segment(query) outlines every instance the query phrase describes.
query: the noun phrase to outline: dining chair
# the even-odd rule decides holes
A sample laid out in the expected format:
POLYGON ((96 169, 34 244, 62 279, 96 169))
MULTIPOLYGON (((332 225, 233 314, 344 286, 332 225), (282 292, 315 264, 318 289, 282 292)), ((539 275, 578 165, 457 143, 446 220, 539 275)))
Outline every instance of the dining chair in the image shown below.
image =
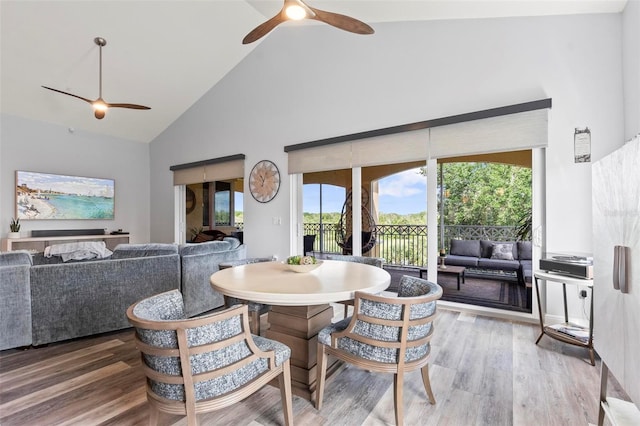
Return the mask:
MULTIPOLYGON (((330 254, 326 254, 323 258, 329 260, 335 260, 351 262, 367 264, 375 267, 383 268, 384 260, 383 258, 375 257, 360 256, 348 255, 330 254)), ((349 307, 354 305, 354 300, 352 299, 350 300, 340 301, 336 302, 344 305, 344 318, 348 317, 349 307)))
POLYGON ((394 395, 395 419, 398 426, 403 425, 403 391, 404 373, 420 369, 425 390, 431 405, 436 403, 431 387, 428 370, 428 362, 431 348, 430 343, 434 330, 433 322, 436 315, 436 300, 442 296, 442 288, 436 284, 416 277, 404 276, 400 279, 398 297, 390 297, 360 292, 356 292, 353 316, 323 328, 318 335, 317 362, 317 388, 315 404, 318 411, 322 408, 327 362, 327 357, 332 356, 368 371, 394 373, 394 395))
MULTIPOLYGON (((230 307, 236 304, 246 304, 249 312, 250 326, 251 334, 260 335, 260 320, 261 316, 270 310, 270 305, 251 301, 248 301, 225 295, 224 300, 225 307, 230 307)), ((221 270, 248 264, 274 261, 274 258, 268 257, 259 257, 255 258, 249 258, 219 263, 219 269, 221 270)))
POLYGON ((198 425, 197 414, 221 409, 231 405, 251 395, 277 377, 281 394, 285 425, 293 425, 290 364, 290 348, 279 342, 250 334, 248 320, 248 309, 246 305, 239 305, 211 314, 189 318, 185 317, 182 295, 177 289, 141 300, 128 308, 127 317, 136 330, 135 340, 142 357, 141 367, 146 377, 147 400, 150 406, 149 424, 157 425, 161 412, 176 415, 186 415, 188 426, 198 425))

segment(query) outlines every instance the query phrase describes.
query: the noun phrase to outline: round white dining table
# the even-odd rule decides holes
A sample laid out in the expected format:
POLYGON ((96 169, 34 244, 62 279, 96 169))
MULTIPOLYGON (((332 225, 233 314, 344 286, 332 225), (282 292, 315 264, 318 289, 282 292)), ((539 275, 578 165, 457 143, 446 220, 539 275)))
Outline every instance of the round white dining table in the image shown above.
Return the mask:
POLYGON ((285 264, 277 261, 248 264, 225 269, 211 275, 211 284, 215 290, 225 295, 267 304, 283 306, 294 306, 317 305, 346 300, 353 299, 355 291, 375 293, 385 290, 390 285, 390 274, 383 269, 361 263, 329 260, 323 260, 321 265, 310 272, 299 273, 289 270, 285 264))
MULTIPOLYGON (((213 289, 227 296, 272 305, 268 315, 269 328, 263 333, 266 337, 279 341, 291 348, 291 372, 293 393, 308 400, 315 398, 317 335, 320 330, 331 323, 333 316, 333 309, 329 303, 353 299, 356 291, 376 293, 386 290, 390 283, 390 274, 381 268, 361 263, 329 260, 323 260, 321 265, 312 271, 303 273, 294 272, 281 262, 262 262, 237 266, 216 272, 209 278, 213 289)), ((340 363, 335 363, 327 368, 327 376, 338 370, 340 363)))

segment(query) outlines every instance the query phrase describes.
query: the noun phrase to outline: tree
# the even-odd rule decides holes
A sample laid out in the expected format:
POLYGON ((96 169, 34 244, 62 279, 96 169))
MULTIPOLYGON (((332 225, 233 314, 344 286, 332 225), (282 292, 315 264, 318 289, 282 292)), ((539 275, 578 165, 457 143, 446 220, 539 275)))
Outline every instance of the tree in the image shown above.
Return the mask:
MULTIPOLYGON (((531 186, 532 178, 531 169, 523 167, 494 163, 444 163, 443 167, 444 221, 446 225, 477 225, 500 226, 516 226, 531 214, 531 186)), ((427 173, 423 167, 421 173, 427 173)))

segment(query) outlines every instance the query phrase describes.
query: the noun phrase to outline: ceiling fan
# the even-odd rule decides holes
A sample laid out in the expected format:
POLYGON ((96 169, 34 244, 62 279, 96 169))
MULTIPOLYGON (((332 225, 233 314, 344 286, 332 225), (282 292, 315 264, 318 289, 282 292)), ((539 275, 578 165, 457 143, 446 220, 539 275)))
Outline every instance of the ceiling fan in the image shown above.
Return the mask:
POLYGON ((316 9, 309 6, 301 0, 284 0, 284 5, 278 14, 260 25, 253 30, 243 39, 242 44, 248 44, 253 42, 264 36, 272 30, 278 25, 288 20, 292 20, 311 19, 323 22, 343 30, 359 34, 373 34, 374 30, 368 25, 354 18, 339 14, 316 9))
POLYGON ((42 86, 43 88, 70 96, 80 99, 92 105, 94 110, 94 114, 97 119, 101 119, 105 117, 106 111, 110 108, 123 108, 145 110, 152 109, 149 107, 135 104, 125 103, 109 103, 103 100, 102 95, 102 47, 106 45, 107 43, 105 39, 101 37, 95 37, 94 42, 100 47, 99 66, 99 97, 95 100, 91 100, 83 97, 46 86, 42 86))

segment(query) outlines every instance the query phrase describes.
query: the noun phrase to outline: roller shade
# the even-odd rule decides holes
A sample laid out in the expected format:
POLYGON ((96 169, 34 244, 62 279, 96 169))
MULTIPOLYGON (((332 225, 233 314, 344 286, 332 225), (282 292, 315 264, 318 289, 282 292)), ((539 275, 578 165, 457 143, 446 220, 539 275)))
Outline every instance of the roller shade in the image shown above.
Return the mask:
POLYGON ((289 174, 318 172, 323 171, 347 169, 354 167, 360 167, 409 162, 427 158, 428 134, 428 129, 411 131, 372 137, 347 142, 335 143, 317 147, 300 149, 288 153, 288 170, 289 174))
POLYGON ((305 173, 402 163, 422 160, 528 150, 548 146, 548 112, 551 107, 551 99, 543 99, 535 101, 433 119, 415 123, 298 144, 284 147, 289 159, 289 174, 305 173))
POLYGON ((173 166, 169 167, 173 172, 173 181, 174 185, 184 185, 207 182, 227 180, 244 177, 244 155, 240 154, 232 156, 173 166))
POLYGON ((429 128, 369 138, 351 142, 351 159, 353 167, 359 167, 374 166, 388 164, 395 164, 427 159, 427 149, 429 142, 429 128))
POLYGON ((317 172, 321 171, 345 169, 351 168, 351 142, 345 142, 297 150, 288 153, 288 173, 291 174, 317 172))
POLYGON ((535 110, 463 122, 431 128, 430 155, 432 159, 443 158, 458 156, 520 150, 546 147, 548 143, 548 109, 543 109, 535 110))

